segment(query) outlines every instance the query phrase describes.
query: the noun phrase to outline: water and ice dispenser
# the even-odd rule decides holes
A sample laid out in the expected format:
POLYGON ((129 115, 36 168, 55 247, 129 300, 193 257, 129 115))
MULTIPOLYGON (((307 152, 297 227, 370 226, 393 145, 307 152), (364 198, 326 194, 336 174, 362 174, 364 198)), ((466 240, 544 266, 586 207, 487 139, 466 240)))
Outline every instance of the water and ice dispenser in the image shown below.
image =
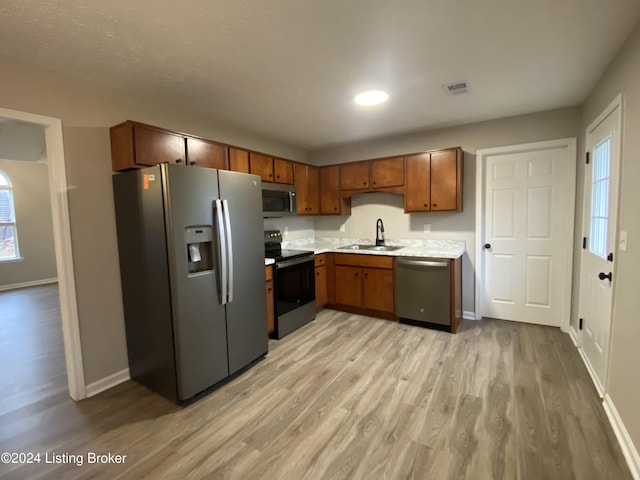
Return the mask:
POLYGON ((214 269, 214 264, 212 250, 212 228, 209 226, 195 226, 185 228, 185 241, 187 250, 188 268, 189 274, 192 274, 206 271, 210 271, 214 269))

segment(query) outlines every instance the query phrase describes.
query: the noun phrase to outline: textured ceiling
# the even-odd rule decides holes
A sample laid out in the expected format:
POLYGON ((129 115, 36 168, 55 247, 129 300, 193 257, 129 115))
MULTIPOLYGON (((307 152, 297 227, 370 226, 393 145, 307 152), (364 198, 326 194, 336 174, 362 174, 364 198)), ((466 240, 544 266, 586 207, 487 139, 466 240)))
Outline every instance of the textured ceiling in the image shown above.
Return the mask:
POLYGON ((213 118, 312 149, 366 138, 471 122, 581 104, 640 17, 639 0, 351 0, 226 0, 156 1, 0 0, 0 56, 62 72, 145 97, 168 98, 213 118), (371 108, 358 107, 351 101, 356 92, 373 87, 387 90, 391 98, 385 105, 371 108), (472 91, 465 96, 446 97, 442 84, 468 79, 472 91))

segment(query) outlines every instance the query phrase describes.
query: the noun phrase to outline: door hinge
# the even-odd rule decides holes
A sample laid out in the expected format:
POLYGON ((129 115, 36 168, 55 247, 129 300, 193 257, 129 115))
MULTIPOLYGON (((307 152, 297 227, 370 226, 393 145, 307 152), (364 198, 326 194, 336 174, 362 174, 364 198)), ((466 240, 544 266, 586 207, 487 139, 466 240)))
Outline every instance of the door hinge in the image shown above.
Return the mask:
POLYGON ((587 237, 583 237, 582 244, 582 248, 585 249, 586 249, 587 245, 587 237))
POLYGON ((579 330, 582 330, 583 326, 583 318, 579 318, 579 330))
POLYGON ((613 262, 614 256, 614 255, 612 252, 608 254, 607 259, 609 262, 613 262))
POLYGON ((590 152, 586 152, 586 164, 588 165, 590 162, 590 152))

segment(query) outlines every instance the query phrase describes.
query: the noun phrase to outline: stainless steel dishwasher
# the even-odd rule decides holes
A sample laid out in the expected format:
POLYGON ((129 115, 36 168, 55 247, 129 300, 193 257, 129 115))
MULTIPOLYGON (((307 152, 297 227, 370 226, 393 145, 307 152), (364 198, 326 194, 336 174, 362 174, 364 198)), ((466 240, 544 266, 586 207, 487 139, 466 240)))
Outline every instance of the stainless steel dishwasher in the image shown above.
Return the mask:
POLYGON ((396 287, 397 311, 401 322, 444 329, 449 330, 451 315, 451 268, 449 259, 416 257, 398 257, 396 265, 396 287))

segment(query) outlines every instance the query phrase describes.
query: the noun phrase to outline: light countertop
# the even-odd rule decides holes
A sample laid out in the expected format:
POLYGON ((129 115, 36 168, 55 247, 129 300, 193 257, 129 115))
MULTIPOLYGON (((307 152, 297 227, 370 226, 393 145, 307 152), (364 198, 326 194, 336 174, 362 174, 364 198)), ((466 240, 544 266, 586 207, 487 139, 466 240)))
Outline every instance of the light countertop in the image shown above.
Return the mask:
POLYGON ((341 249, 340 247, 355 244, 365 244, 372 245, 376 243, 370 239, 349 238, 317 237, 283 242, 282 247, 288 249, 313 250, 315 254, 331 252, 338 253, 347 253, 392 256, 426 257, 455 259, 461 257, 466 250, 466 243, 461 240, 405 240, 389 239, 384 243, 389 246, 401 246, 402 248, 390 251, 357 250, 341 249))
POLYGON ((275 260, 271 258, 265 258, 265 266, 271 265, 275 263, 275 260))

